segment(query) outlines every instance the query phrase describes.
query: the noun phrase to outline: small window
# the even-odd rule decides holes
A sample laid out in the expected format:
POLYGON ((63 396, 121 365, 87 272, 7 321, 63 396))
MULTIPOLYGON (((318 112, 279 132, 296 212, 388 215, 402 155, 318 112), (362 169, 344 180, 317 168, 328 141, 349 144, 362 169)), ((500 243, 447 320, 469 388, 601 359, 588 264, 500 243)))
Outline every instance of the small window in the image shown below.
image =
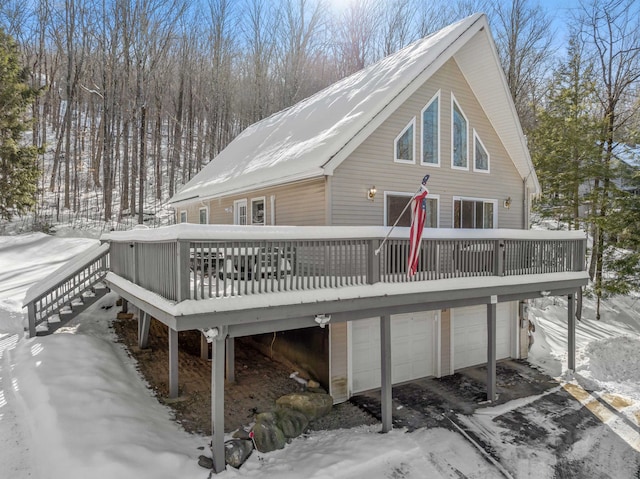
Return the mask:
POLYGON ((464 198, 454 198, 454 228, 487 229, 491 229, 496 227, 495 215, 497 200, 492 200, 468 199, 464 198))
POLYGON ((429 165, 440 166, 439 136, 439 106, 440 92, 438 91, 422 111, 422 164, 429 165))
POLYGON ((234 201, 234 224, 239 225, 247 225, 247 199, 243 199, 234 201))
POLYGON ((468 122, 465 116, 452 93, 452 168, 468 170, 468 122))
MULTIPOLYGON (((387 193, 385 196, 385 226, 391 226, 398 220, 397 226, 403 226, 407 227, 411 225, 411 207, 405 208, 412 197, 411 193, 387 193)), ((439 197, 436 195, 429 195, 426 199, 426 213, 425 228, 438 228, 438 209, 439 197)))
POLYGON ((415 164, 414 154, 415 148, 415 137, 414 133, 415 127, 415 117, 403 130, 396 138, 394 143, 395 155, 394 162, 415 164))
POLYGON ((251 224, 256 225, 265 225, 265 198, 252 199, 251 204, 251 224))
POLYGON ((187 223, 187 211, 180 211, 180 218, 179 222, 182 223, 187 223))
POLYGON ((490 157, 488 152, 484 145, 474 129, 474 171, 484 172, 489 173, 490 157))
POLYGON ((202 224, 208 224, 208 208, 204 207, 199 209, 199 223, 202 224))

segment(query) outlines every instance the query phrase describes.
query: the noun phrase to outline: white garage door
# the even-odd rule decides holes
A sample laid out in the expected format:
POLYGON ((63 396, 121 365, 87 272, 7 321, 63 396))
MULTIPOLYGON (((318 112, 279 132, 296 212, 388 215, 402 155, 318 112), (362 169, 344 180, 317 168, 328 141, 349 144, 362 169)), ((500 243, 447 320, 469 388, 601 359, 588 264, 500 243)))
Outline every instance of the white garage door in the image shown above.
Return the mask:
MULTIPOLYGON (((454 334, 454 343, 453 350, 455 370, 466 367, 487 363, 487 334, 486 305, 452 309, 452 314, 454 334)), ((497 317, 496 326, 497 332, 496 341, 497 359, 507 358, 511 356, 512 329, 515 319, 513 319, 513 303, 498 303, 497 308, 497 317)))
MULTIPOLYGON (((435 375, 436 340, 435 325, 435 312, 419 312, 410 314, 392 315, 391 323, 392 382, 397 383, 427 376, 435 375)), ((352 321, 351 333, 352 353, 351 357, 352 389, 354 393, 381 387, 380 349, 380 318, 375 318, 352 321)))

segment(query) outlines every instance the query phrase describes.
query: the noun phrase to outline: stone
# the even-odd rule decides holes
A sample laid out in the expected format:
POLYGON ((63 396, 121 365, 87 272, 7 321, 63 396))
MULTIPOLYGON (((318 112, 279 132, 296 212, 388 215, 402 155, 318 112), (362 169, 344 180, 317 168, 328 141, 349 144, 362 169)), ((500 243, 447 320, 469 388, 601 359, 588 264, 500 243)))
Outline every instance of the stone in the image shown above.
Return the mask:
POLYGON ((258 414, 256 417, 256 422, 253 429, 254 435, 254 439, 257 450, 264 453, 284 448, 286 441, 284 434, 281 429, 277 426, 275 413, 270 412, 258 414))
POLYGON ((313 380, 310 379, 307 383, 307 387, 311 389, 317 389, 321 386, 320 385, 317 381, 313 380))
POLYGON ((333 398, 328 394, 307 392, 294 393, 283 396, 276 400, 276 405, 280 407, 293 409, 303 413, 310 422, 324 416, 331 411, 333 404, 333 398))
POLYGON ((293 438, 297 437, 303 433, 307 427, 309 422, 305 414, 299 411, 290 408, 280 407, 275 412, 277 425, 282 431, 286 438, 293 438))
POLYGON ((212 459, 206 456, 202 455, 200 455, 198 461, 198 465, 206 469, 213 469, 214 464, 212 459))
POLYGON ((237 469, 241 467, 251 454, 253 450, 253 444, 251 440, 233 439, 225 442, 225 460, 227 464, 237 469))

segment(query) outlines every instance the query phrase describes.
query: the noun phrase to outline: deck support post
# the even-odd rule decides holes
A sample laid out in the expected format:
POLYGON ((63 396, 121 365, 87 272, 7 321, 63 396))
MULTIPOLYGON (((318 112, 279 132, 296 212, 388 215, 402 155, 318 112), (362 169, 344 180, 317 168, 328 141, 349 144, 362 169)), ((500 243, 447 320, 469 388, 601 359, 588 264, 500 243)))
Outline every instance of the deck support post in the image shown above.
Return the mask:
POLYGON ((150 323, 151 316, 147 313, 145 311, 139 310, 138 319, 138 345, 140 349, 144 349, 148 347, 148 337, 149 333, 150 323))
POLYGON ((568 368, 571 372, 575 371, 575 333, 576 333, 575 329, 576 325, 575 320, 575 296, 577 296, 573 293, 568 295, 568 368))
POLYGON ((381 408, 382 430, 383 434, 392 430, 392 382, 391 373, 392 369, 391 352, 391 319, 390 315, 385 315, 380 317, 380 336, 381 358, 381 408))
POLYGON ((36 337, 36 325, 35 323, 36 321, 35 306, 33 302, 29 302, 27 306, 28 315, 29 333, 29 337, 32 338, 36 337))
POLYGON ((178 397, 178 332, 171 328, 168 329, 169 343, 169 397, 174 398, 178 397))
POLYGON ((121 299, 121 312, 124 313, 128 313, 128 302, 126 299, 122 298, 121 299))
POLYGON ((209 358, 209 349, 208 342, 204 333, 201 333, 200 340, 201 340, 200 345, 200 355, 201 359, 206 360, 210 359, 209 358))
POLYGON ((496 326, 497 304, 497 297, 492 295, 491 301, 487 306, 487 336, 488 340, 487 353, 487 400, 492 402, 496 400, 496 326))
POLYGON ((211 448, 214 467, 214 472, 218 473, 224 471, 226 464, 225 459, 224 436, 224 390, 225 344, 226 342, 224 337, 217 337, 212 341, 211 386, 211 407, 212 429, 212 437, 211 448))
POLYGON ((235 382, 235 341, 233 337, 228 337, 226 340, 226 373, 225 377, 228 382, 235 382))

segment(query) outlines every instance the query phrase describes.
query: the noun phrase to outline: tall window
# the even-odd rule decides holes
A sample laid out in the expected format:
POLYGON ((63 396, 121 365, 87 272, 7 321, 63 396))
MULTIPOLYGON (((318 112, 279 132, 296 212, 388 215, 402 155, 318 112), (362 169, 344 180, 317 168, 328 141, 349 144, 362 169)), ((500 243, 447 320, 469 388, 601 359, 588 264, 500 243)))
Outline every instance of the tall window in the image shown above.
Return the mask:
MULTIPOLYGON (((385 225, 389 226, 394 225, 399 216, 398 226, 411 226, 411 207, 408 207, 400 217, 403 210, 412 196, 410 193, 387 193, 385 196, 385 225)), ((439 198, 437 195, 431 196, 426 197, 426 213, 425 228, 438 228, 438 202, 439 198)))
POLYGON ((208 224, 208 209, 205 207, 199 209, 199 223, 202 224, 208 224))
POLYGON ((251 204, 251 224, 256 225, 265 225, 265 197, 262 198, 252 199, 251 204))
POLYGON ((187 221, 187 211, 180 211, 180 218, 179 222, 182 223, 186 223, 187 221))
POLYGON ((414 155, 415 147, 415 137, 414 133, 415 127, 415 116, 410 123, 405 127, 395 140, 394 145, 395 157, 393 161, 403 163, 415 163, 414 155))
POLYGON ((490 158, 489 154, 487 150, 474 129, 474 171, 486 172, 487 173, 489 172, 490 158))
POLYGON ((247 225, 247 199, 243 199, 234 201, 234 224, 239 225, 247 225))
POLYGON ((497 210, 497 200, 489 200, 458 198, 454 197, 454 228, 492 229, 496 227, 495 213, 497 210))
POLYGON ((439 166, 440 162, 439 141, 439 106, 440 92, 438 91, 422 111, 422 164, 439 166))
POLYGON ((463 169, 468 170, 468 122, 464 114, 452 94, 452 168, 463 169))

